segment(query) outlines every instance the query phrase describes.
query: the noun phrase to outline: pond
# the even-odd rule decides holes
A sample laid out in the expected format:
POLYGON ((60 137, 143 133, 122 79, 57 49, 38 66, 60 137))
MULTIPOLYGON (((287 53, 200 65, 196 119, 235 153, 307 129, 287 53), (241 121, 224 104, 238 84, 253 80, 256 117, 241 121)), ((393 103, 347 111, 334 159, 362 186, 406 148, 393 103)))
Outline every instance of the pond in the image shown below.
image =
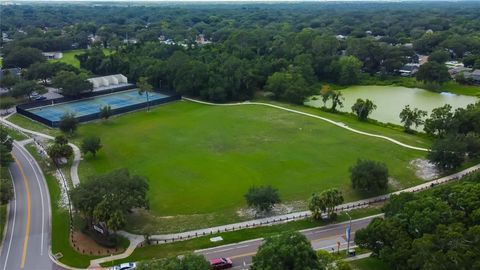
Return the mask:
MULTIPOLYGON (((392 86, 355 86, 340 90, 345 98, 343 108, 340 109, 341 111, 350 112, 352 106, 358 98, 367 99, 371 99, 378 108, 371 113, 370 118, 386 123, 388 122, 401 125, 399 114, 406 105, 410 105, 411 108, 418 108, 426 111, 430 114, 433 109, 449 103, 455 109, 461 107, 465 107, 469 104, 477 102, 479 100, 477 97, 453 94, 449 93, 436 93, 421 89, 392 86)), ((315 96, 319 99, 305 102, 306 105, 314 107, 322 107, 323 103, 320 96, 315 96)), ((326 106, 329 106, 328 101, 326 106)))

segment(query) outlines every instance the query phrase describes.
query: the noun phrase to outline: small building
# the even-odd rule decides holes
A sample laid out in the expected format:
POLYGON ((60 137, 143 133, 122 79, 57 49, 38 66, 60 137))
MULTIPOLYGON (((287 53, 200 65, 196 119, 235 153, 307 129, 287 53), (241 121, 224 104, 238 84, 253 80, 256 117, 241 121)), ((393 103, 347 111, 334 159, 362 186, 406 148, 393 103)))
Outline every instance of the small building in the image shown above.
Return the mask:
POLYGON ((100 91, 117 88, 129 85, 127 77, 121 74, 114 74, 116 75, 111 75, 99 77, 97 77, 86 79, 89 81, 93 84, 93 91, 100 91))
POLYGON ((42 55, 48 59, 50 60, 55 59, 61 59, 63 57, 63 53, 61 52, 42 52, 42 55))
POLYGON ((338 40, 344 40, 348 37, 347 36, 341 35, 337 35, 334 37, 338 40))
POLYGON ((20 78, 21 76, 21 68, 10 68, 8 69, 1 69, 0 72, 0 79, 4 76, 8 74, 9 74, 16 78, 20 78))
POLYGON ((206 36, 202 35, 204 34, 200 34, 196 36, 196 38, 195 42, 199 45, 203 45, 213 43, 204 37, 206 36))
POLYGON ((413 63, 409 63, 400 68, 398 71, 399 72, 401 76, 406 76, 404 77, 412 76, 417 73, 419 68, 420 64, 413 63))
POLYGON ((451 77, 455 77, 457 74, 464 73, 470 73, 472 69, 461 66, 462 67, 455 67, 449 68, 449 70, 448 71, 451 76, 451 77))
POLYGON ((449 61, 445 62, 445 64, 449 69, 452 68, 457 68, 464 67, 464 64, 460 62, 456 61, 449 61))
POLYGON ((129 38, 131 39, 124 39, 123 42, 125 44, 137 44, 138 42, 138 40, 134 38, 129 38))
POLYGON ((418 59, 418 63, 421 65, 422 65, 428 62, 428 56, 426 55, 417 55, 418 59))

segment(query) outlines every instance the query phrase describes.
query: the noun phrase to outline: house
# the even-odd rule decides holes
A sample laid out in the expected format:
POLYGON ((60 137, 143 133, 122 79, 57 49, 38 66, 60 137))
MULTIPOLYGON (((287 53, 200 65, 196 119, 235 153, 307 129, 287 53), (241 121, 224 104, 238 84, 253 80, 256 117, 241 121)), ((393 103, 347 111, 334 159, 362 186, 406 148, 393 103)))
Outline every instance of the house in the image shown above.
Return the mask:
POLYGON ((453 67, 448 69, 448 71, 451 76, 451 77, 455 77, 457 74, 462 73, 470 73, 472 69, 461 66, 462 67, 453 67))
POLYGON ((480 69, 477 69, 470 72, 463 72, 463 74, 466 79, 470 79, 476 84, 480 84, 480 69))
POLYGON ((418 63, 421 65, 422 65, 428 62, 428 56, 424 55, 417 55, 418 59, 418 63))
POLYGON ((61 59, 63 57, 63 53, 61 52, 42 52, 42 55, 48 59, 50 60, 55 59, 61 59))
POLYGON ((338 40, 344 40, 348 37, 347 36, 341 35, 337 35, 334 37, 338 40))
POLYGON ((21 76, 21 68, 12 68, 8 69, 4 69, 0 70, 0 79, 4 76, 8 74, 10 74, 14 77, 16 78, 20 78, 21 76))
POLYGON ((401 76, 406 76, 404 77, 413 76, 418 71, 420 64, 413 63, 409 63, 400 68, 398 71, 399 72, 401 76))
POLYGON ((209 44, 212 42, 205 38, 206 37, 202 34, 200 34, 196 36, 196 38, 195 42, 199 45, 209 44))
POLYGON ((457 61, 448 61, 446 63, 445 61, 445 65, 450 69, 451 68, 457 68, 464 67, 464 64, 457 61))
POLYGON ((137 44, 138 42, 138 40, 134 38, 129 38, 131 39, 124 39, 123 42, 125 44, 137 44))

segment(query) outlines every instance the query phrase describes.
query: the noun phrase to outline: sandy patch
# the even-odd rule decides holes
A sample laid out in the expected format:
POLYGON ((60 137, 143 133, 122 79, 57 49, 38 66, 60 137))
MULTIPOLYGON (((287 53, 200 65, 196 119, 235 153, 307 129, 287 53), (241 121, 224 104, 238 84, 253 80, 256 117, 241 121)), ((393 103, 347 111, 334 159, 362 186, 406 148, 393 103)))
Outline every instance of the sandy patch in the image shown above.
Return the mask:
POLYGON ((241 208, 236 211, 238 217, 243 218, 249 219, 280 215, 300 211, 304 211, 307 206, 305 201, 292 201, 292 202, 277 204, 273 207, 272 211, 268 213, 257 213, 256 209, 250 208, 241 208))
POLYGON ((427 181, 435 179, 439 177, 440 176, 440 172, 439 171, 434 164, 425 159, 422 159, 418 158, 418 159, 411 160, 410 165, 415 171, 416 176, 421 179, 427 181))

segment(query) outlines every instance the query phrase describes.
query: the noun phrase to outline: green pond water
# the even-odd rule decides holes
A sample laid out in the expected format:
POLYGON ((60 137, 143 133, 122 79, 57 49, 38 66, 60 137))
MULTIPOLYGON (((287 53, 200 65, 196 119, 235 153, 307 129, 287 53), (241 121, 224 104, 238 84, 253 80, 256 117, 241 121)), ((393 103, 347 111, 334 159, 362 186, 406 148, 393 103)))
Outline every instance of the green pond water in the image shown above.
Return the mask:
MULTIPOLYGON (((351 108, 355 101, 359 98, 372 100, 378 107, 371 113, 370 118, 387 123, 401 124, 399 116, 400 112, 407 104, 412 108, 418 108, 426 111, 430 114, 433 109, 449 103, 455 109, 461 107, 465 107, 469 104, 479 101, 477 97, 453 94, 449 93, 438 93, 427 91, 422 89, 391 86, 355 86, 341 90, 344 97, 344 107, 339 109, 340 111, 351 112, 351 108)), ((319 99, 305 102, 306 105, 314 107, 322 107, 323 103, 320 96, 315 96, 319 99)), ((326 106, 330 106, 329 101, 326 106)))

